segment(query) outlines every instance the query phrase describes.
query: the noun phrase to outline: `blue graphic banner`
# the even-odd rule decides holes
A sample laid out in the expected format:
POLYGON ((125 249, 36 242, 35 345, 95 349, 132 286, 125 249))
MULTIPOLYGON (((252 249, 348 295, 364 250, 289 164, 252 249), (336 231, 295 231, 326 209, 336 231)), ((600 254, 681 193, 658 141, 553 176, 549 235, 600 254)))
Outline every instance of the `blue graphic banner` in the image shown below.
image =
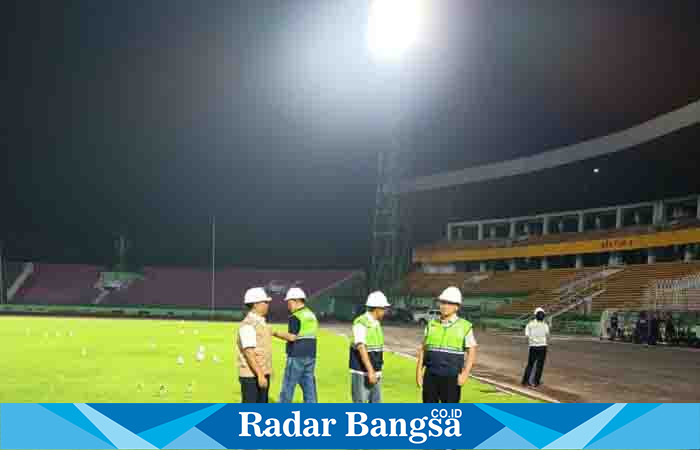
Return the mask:
POLYGON ((0 449, 376 449, 440 448, 471 449, 700 449, 700 404, 467 404, 445 405, 411 404, 280 404, 258 405, 227 404, 4 404, 0 405, 0 449))

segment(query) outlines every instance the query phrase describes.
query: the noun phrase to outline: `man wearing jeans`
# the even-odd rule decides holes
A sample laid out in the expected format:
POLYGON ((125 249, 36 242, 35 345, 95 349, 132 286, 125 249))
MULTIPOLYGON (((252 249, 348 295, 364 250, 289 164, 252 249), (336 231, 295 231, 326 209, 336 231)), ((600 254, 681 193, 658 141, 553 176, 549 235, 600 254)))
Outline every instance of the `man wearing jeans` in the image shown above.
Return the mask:
POLYGON ((353 341, 351 345, 349 363, 351 375, 351 394, 353 403, 381 403, 381 382, 383 363, 383 334, 381 323, 385 313, 385 309, 390 306, 385 295, 379 291, 374 291, 368 296, 366 304, 367 312, 357 317, 353 323, 353 341))
POLYGON ((294 391, 298 383, 301 387, 305 403, 317 403, 317 395, 315 377, 315 371, 318 324, 316 316, 305 304, 306 296, 301 288, 290 288, 286 295, 287 306, 291 314, 288 325, 288 332, 273 332, 273 336, 287 341, 286 347, 287 361, 279 399, 280 403, 292 403, 294 391))

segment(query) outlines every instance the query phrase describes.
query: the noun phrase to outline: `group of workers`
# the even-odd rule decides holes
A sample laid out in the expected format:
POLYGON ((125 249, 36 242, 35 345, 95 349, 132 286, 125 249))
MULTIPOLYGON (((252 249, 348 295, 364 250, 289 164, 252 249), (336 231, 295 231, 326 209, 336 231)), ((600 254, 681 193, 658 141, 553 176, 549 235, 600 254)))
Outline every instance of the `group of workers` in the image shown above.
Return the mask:
MULTIPOLYGON (((286 363, 279 400, 282 404, 292 402, 295 386, 300 385, 305 403, 316 403, 318 399, 315 376, 315 370, 319 324, 315 315, 306 304, 306 296, 303 290, 295 287, 288 290, 285 299, 290 313, 287 332, 273 331, 265 319, 272 299, 262 287, 254 287, 245 292, 244 303, 249 310, 239 327, 237 343, 239 351, 239 377, 243 403, 267 403, 272 365, 272 337, 286 341, 286 363)), ((441 318, 430 321, 425 327, 422 342, 417 351, 416 384, 422 391, 423 403, 459 403, 461 394, 461 388, 467 381, 476 360, 477 344, 471 323, 458 315, 463 296, 457 287, 450 286, 437 297, 441 318)), ((384 336, 381 323, 390 304, 382 291, 374 291, 366 298, 366 312, 353 319, 352 340, 349 351, 349 365, 352 401, 356 403, 380 403, 384 363, 384 336)), ((546 339, 550 331, 543 319, 545 312, 539 309, 534 320, 525 329, 530 342, 530 355, 522 384, 539 385, 546 352, 546 339), (529 382, 531 369, 537 366, 533 383, 529 382)))

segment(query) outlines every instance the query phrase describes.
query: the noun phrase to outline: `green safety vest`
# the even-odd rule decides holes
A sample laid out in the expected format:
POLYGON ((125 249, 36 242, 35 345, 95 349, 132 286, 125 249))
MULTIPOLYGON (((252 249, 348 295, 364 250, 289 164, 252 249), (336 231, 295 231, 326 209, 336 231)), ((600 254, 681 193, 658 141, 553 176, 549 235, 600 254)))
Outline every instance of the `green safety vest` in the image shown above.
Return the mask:
POLYGON ((292 315, 298 319, 300 323, 300 329, 297 335, 297 339, 315 339, 318 331, 319 326, 318 321, 315 315, 308 307, 304 306, 293 313, 292 315))
POLYGON ((364 325, 367 329, 366 344, 368 352, 379 352, 383 351, 384 340, 383 331, 380 323, 371 323, 366 314, 363 314, 354 320, 353 325, 358 324, 364 325))
POLYGON ((455 322, 447 326, 443 326, 440 320, 431 320, 427 325, 424 343, 426 353, 424 359, 424 364, 430 373, 443 376, 455 376, 464 368, 464 345, 466 337, 472 329, 472 324, 468 321, 459 317, 455 322))
MULTIPOLYGON (((366 327, 367 331, 366 340, 365 344, 367 348, 370 361, 373 368, 377 371, 381 371, 383 367, 383 349, 384 341, 383 330, 380 323, 372 323, 368 318, 366 313, 358 317, 353 321, 353 325, 360 324, 366 327)), ((350 350, 349 367, 353 370, 362 372, 366 372, 366 369, 362 363, 358 350, 351 343, 350 350)))

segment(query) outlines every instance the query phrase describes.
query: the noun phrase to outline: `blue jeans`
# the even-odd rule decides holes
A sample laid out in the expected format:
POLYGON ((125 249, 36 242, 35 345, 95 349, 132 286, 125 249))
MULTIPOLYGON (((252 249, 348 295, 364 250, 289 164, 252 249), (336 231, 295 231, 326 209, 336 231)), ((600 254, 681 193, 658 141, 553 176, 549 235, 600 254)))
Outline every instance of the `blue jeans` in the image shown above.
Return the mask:
POLYGON ((301 385, 304 403, 317 403, 317 395, 315 377, 315 367, 316 361, 314 357, 288 357, 286 364, 279 401, 281 403, 291 403, 293 399, 295 389, 297 384, 301 385))
POLYGON ((367 383, 367 376, 355 373, 351 373, 351 394, 353 403, 382 403, 381 388, 381 377, 374 386, 367 383))

